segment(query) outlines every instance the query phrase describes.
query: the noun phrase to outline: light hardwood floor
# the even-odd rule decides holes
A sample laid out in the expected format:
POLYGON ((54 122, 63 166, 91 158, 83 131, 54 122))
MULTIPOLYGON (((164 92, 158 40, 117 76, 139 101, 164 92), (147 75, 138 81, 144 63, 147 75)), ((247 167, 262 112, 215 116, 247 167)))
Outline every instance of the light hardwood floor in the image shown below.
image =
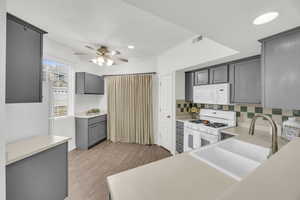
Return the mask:
POLYGON ((169 152, 157 145, 147 146, 135 144, 113 143, 105 141, 87 151, 75 150, 69 153, 69 196, 68 200, 108 200, 108 189, 106 181, 107 176, 121 172, 130 169, 155 161, 171 156, 169 152))

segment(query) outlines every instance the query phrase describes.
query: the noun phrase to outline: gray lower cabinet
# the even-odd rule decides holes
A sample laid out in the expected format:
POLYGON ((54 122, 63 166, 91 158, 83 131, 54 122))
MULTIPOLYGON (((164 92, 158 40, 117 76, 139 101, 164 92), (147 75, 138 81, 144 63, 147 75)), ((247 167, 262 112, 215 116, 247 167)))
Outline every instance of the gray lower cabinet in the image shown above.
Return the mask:
POLYGON ((300 109, 300 102, 299 104, 300 94, 299 90, 300 86, 300 28, 298 28, 278 34, 274 36, 261 40, 262 44, 262 63, 263 95, 263 106, 272 108, 295 109, 300 109))
POLYGON ((42 102, 42 67, 43 45, 43 36, 46 32, 10 14, 7 14, 7 23, 6 52, 6 103, 29 103, 42 102))
POLYGON ((179 153, 183 153, 184 151, 184 123, 180 121, 176 121, 176 151, 179 153))
POLYGON ((101 141, 106 139, 107 135, 107 117, 106 115, 102 115, 97 117, 91 118, 76 118, 76 147, 80 149, 84 149, 84 150, 88 149, 101 141))
POLYGON ((194 79, 194 72, 186 72, 185 75, 185 100, 189 102, 193 102, 193 95, 194 79))
POLYGON ((104 93, 104 78, 103 76, 99 76, 97 75, 84 72, 77 72, 76 75, 76 94, 86 94, 103 95, 104 93))
POLYGON ((232 103, 246 103, 261 104, 261 63, 260 57, 255 56, 251 58, 235 62, 230 64, 231 94, 231 99, 232 103))
POLYGON ((68 195, 68 147, 67 143, 65 143, 29 157, 6 166, 6 200, 64 200, 68 195))
POLYGON ((217 66, 218 67, 213 67, 209 69, 210 77, 209 75, 210 79, 210 82, 211 84, 226 83, 228 82, 228 66, 226 63, 225 65, 217 66))
POLYGON ((196 71, 195 72, 195 77, 194 84, 197 85, 202 85, 209 84, 209 69, 204 69, 196 71))

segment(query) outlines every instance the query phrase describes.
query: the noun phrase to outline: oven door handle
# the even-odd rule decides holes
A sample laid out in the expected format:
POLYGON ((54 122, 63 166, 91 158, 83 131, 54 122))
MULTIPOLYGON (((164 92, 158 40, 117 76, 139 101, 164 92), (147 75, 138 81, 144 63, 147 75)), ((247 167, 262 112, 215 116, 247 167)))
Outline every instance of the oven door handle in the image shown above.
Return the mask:
POLYGON ((208 141, 213 142, 218 141, 218 138, 220 137, 206 133, 200 133, 200 137, 208 141))

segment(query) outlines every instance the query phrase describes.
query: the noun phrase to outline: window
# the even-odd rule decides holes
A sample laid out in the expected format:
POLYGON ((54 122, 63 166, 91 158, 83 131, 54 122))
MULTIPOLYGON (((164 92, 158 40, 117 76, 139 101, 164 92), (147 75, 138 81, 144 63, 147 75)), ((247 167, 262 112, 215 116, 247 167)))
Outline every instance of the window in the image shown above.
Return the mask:
POLYGON ((64 117, 69 115, 70 111, 70 80, 70 70, 69 66, 66 65, 55 61, 44 59, 43 62, 43 80, 47 82, 49 87, 49 94, 50 118, 64 117))

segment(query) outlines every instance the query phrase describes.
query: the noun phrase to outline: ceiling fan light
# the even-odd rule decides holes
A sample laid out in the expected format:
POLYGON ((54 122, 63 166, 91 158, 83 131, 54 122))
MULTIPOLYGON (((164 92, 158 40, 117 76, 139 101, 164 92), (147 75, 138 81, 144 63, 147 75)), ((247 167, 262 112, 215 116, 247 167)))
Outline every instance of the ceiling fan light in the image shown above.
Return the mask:
POLYGON ((110 59, 107 59, 106 65, 108 66, 112 66, 114 63, 114 61, 110 59))
POLYGON ((98 63, 102 63, 102 65, 105 61, 103 57, 98 57, 97 59, 98 63))
POLYGON ((97 64, 98 64, 98 63, 97 59, 92 59, 92 61, 91 59, 92 63, 97 64))
POLYGON ((113 50, 112 52, 111 50, 111 55, 113 56, 117 54, 117 52, 113 50))

